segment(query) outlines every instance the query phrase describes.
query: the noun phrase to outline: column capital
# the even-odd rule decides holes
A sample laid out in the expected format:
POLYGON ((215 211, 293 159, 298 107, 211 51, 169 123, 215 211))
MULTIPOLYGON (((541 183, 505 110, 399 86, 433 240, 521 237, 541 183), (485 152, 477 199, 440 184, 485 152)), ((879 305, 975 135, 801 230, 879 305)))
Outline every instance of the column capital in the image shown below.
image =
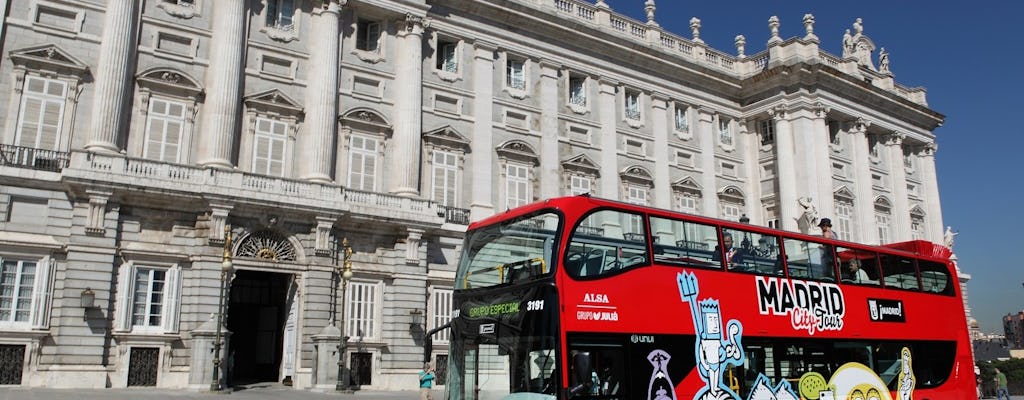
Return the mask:
POLYGON ((893 131, 880 135, 880 139, 885 145, 890 146, 901 146, 907 135, 898 131, 893 131))
POLYGON ((782 120, 788 120, 789 116, 789 107, 785 104, 780 104, 768 110, 768 114, 772 119, 777 121, 782 120))
POLYGON ((616 89, 620 84, 620 82, 612 78, 604 76, 598 76, 597 80, 599 87, 599 89, 602 94, 607 93, 614 94, 616 89))
POLYGON ((558 72, 562 67, 562 65, 554 61, 547 59, 542 59, 538 61, 538 65, 540 69, 540 73, 542 78, 558 78, 558 72))
POLYGON ((663 93, 655 91, 650 94, 651 99, 655 107, 667 108, 667 104, 669 100, 669 96, 663 93))
POLYGON ((399 20, 397 36, 405 36, 409 35, 422 36, 424 31, 430 24, 430 20, 424 16, 416 15, 407 12, 403 20, 399 20))
POLYGON ((851 125, 851 133, 866 133, 867 128, 871 126, 871 122, 863 117, 859 117, 854 120, 849 122, 851 125))
POLYGON ((472 42, 474 50, 474 58, 480 59, 484 59, 493 62, 494 58, 494 52, 497 51, 498 47, 496 44, 486 41, 482 40, 477 40, 472 42))
POLYGON ((820 102, 816 102, 812 107, 812 111, 813 111, 816 118, 825 118, 831 110, 831 108, 827 106, 820 102))

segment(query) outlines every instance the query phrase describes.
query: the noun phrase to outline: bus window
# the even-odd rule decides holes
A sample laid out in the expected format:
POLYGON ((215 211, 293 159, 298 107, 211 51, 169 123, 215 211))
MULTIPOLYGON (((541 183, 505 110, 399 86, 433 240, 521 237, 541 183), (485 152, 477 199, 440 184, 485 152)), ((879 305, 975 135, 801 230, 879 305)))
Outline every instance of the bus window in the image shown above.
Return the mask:
POLYGON ((460 263, 455 289, 462 289, 488 287, 503 284, 522 283, 551 273, 553 269, 552 256, 556 235, 561 219, 556 213, 545 212, 487 227, 473 232, 467 237, 460 263))
POLYGON ((570 369, 568 387, 571 398, 597 398, 618 400, 625 399, 624 394, 629 392, 627 387, 626 360, 624 350, 621 346, 616 345, 602 344, 589 345, 581 344, 571 346, 568 365, 570 369))
POLYGON ((657 263, 683 266, 707 268, 720 268, 721 264, 717 262, 714 256, 713 248, 717 247, 717 231, 714 226, 678 220, 655 217, 651 216, 651 223, 652 233, 656 239, 654 246, 654 258, 657 263))
POLYGON ((790 278, 796 278, 835 282, 834 256, 832 250, 832 246, 823 244, 795 239, 784 239, 787 268, 790 278))
POLYGON ((914 260, 908 258, 892 255, 884 254, 880 254, 879 257, 884 279, 884 283, 886 287, 914 290, 921 290, 919 283, 914 260))
POLYGON ((574 278, 603 276, 649 264, 647 240, 646 234, 622 231, 622 222, 633 224, 639 219, 640 228, 634 226, 628 229, 643 229, 643 216, 616 210, 599 210, 585 219, 590 223, 578 225, 573 231, 565 258, 565 267, 568 274, 574 278))
POLYGON ((731 238, 733 250, 731 255, 726 244, 724 251, 716 247, 716 261, 724 258, 728 268, 735 271, 756 273, 766 275, 774 275, 781 276, 783 272, 783 264, 780 258, 778 237, 747 231, 727 228, 723 230, 723 241, 728 243, 731 238))
POLYGON ((841 247, 837 247, 836 252, 838 257, 842 282, 859 284, 872 285, 876 286, 880 284, 879 275, 880 277, 876 254, 873 252, 841 247))
POLYGON ((938 293, 946 295, 954 295, 953 281, 950 276, 949 270, 946 264, 930 261, 920 260, 918 264, 920 271, 924 291, 934 293, 938 293))

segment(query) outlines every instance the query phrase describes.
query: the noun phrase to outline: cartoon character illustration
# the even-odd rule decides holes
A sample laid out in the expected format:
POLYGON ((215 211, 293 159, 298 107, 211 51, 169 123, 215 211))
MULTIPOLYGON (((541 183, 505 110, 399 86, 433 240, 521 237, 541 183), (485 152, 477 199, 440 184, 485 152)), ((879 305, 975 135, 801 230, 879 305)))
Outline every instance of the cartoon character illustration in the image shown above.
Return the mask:
POLYGON ((801 400, 793 391, 789 382, 784 380, 774 387, 772 387, 769 378, 762 374, 759 374, 757 379, 754 384, 748 399, 755 400, 801 400))
POLYGON ((905 347, 901 349, 901 367, 898 378, 897 391, 900 400, 912 400, 912 391, 916 384, 916 380, 912 370, 911 359, 911 354, 908 348, 905 347))
POLYGON ((668 353, 663 350, 658 349, 651 352, 647 357, 654 368, 649 385, 648 396, 648 400, 676 400, 674 386, 667 372, 667 365, 671 357, 668 353))
MULTIPOLYGON (((832 376, 828 384, 824 384, 824 379, 819 373, 807 373, 802 376, 798 385, 804 398, 811 400, 817 399, 824 400, 832 399, 871 400, 894 400, 890 394, 887 386, 874 370, 862 364, 855 362, 849 362, 839 367, 832 376), (818 391, 817 396, 812 392, 818 391)), ((914 386, 916 382, 912 369, 912 357, 909 348, 902 348, 900 354, 900 370, 897 382, 897 400, 912 400, 914 386)))
POLYGON ((735 399, 740 397, 724 383, 723 375, 728 365, 738 366, 743 364, 745 357, 741 344, 742 326, 737 320, 730 320, 727 324, 727 337, 722 336, 721 312, 718 300, 708 298, 698 301, 697 297, 699 289, 696 277, 692 272, 682 272, 677 274, 677 281, 682 301, 690 304, 692 318, 697 336, 695 347, 698 371, 706 386, 695 394, 694 399, 704 400, 735 399))

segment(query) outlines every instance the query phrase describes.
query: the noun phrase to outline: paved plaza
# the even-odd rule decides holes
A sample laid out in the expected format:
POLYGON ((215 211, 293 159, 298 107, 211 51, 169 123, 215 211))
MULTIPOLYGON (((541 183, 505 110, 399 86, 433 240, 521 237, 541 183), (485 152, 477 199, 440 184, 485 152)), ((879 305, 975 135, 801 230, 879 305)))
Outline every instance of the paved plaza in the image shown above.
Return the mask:
MULTIPOLYGON (((52 389, 9 387, 0 388, 0 400, 149 400, 164 399, 181 400, 192 399, 213 400, 217 399, 252 400, 288 399, 293 400, 372 400, 376 399, 411 400, 419 399, 419 392, 414 390, 404 391, 357 391, 351 394, 341 394, 330 391, 326 392, 320 391, 298 390, 278 385, 259 386, 257 385, 223 394, 204 391, 164 389, 52 389)), ((440 399, 443 394, 442 390, 434 390, 434 399, 440 399)))

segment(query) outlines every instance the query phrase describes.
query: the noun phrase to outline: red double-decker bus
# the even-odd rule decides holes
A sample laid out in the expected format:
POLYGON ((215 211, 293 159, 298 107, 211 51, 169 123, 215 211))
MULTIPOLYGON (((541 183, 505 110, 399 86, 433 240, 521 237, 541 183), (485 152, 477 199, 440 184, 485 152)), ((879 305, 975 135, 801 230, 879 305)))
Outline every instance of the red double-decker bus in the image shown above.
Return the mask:
POLYGON ((447 399, 618 399, 622 400, 713 399, 975 399, 975 379, 961 294, 948 249, 925 241, 869 246, 583 196, 543 200, 470 225, 456 276, 446 392, 447 399))

